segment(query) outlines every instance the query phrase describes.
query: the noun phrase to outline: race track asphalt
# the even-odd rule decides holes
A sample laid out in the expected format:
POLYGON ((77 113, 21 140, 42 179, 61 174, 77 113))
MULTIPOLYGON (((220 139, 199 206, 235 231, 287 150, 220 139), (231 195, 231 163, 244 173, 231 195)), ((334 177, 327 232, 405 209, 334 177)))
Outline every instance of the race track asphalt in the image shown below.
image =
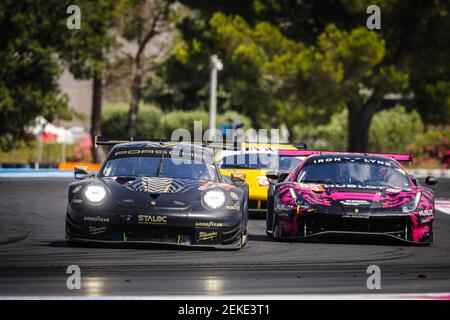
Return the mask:
MULTIPOLYGON (((17 296, 109 296, 127 295, 150 296, 185 295, 346 294, 403 293, 441 293, 450 292, 450 216, 438 211, 435 226, 435 243, 429 247, 406 246, 398 243, 367 242, 363 243, 348 240, 337 242, 304 243, 300 242, 276 242, 266 236, 264 227, 265 221, 261 219, 249 221, 250 237, 248 244, 241 251, 220 251, 148 246, 120 247, 68 247, 64 239, 64 232, 67 186, 73 180, 64 178, 0 178, 0 297, 17 296), (81 290, 68 290, 66 269, 70 265, 78 265, 81 269, 81 290), (368 290, 366 283, 368 276, 366 270, 369 265, 378 265, 381 270, 381 290, 368 290)), ((450 181, 445 180, 438 185, 437 194, 439 198, 450 198, 450 181)))

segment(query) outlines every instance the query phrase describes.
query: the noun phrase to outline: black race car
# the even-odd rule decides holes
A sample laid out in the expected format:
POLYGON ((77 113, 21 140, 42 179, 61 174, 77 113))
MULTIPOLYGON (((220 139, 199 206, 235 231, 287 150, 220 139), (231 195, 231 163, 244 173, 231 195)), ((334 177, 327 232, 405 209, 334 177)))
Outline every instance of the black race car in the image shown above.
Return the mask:
POLYGON ((248 187, 242 174, 233 175, 229 180, 225 181, 213 161, 213 150, 200 145, 186 143, 139 141, 122 143, 118 140, 98 139, 96 143, 100 145, 114 145, 108 154, 98 173, 89 176, 86 168, 75 167, 75 177, 82 180, 72 183, 69 188, 66 227, 66 239, 71 243, 87 242, 92 243, 151 243, 238 249, 246 244, 248 216, 248 187))

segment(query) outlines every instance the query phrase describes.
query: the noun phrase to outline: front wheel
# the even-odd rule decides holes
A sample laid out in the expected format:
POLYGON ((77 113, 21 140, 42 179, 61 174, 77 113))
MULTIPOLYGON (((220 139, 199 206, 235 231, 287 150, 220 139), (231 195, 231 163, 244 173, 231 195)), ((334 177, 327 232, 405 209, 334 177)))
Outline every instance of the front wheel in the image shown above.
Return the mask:
POLYGON ((241 235, 240 244, 240 248, 243 248, 247 243, 248 235, 243 233, 245 232, 243 231, 241 235))
POLYGON ((266 233, 270 238, 274 238, 275 236, 275 224, 276 224, 275 220, 275 216, 273 213, 273 212, 269 214, 269 210, 267 213, 266 224, 267 224, 266 233))
POLYGON ((243 210, 242 225, 240 239, 240 248, 244 247, 246 245, 248 238, 248 203, 249 202, 245 201, 243 210))
POLYGON ((272 185, 269 186, 267 202, 266 217, 266 231, 267 235, 272 236, 271 233, 273 233, 274 220, 273 207, 273 196, 274 192, 273 187, 272 185))
POLYGON ((281 239, 283 237, 283 233, 279 225, 275 225, 273 232, 272 238, 273 237, 275 239, 281 239))

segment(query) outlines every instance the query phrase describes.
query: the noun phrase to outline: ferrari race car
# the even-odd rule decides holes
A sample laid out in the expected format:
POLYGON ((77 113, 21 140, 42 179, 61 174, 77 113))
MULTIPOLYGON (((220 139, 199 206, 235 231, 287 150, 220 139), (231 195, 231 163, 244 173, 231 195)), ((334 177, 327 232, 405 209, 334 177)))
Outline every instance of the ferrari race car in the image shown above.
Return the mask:
MULTIPOLYGON (((278 155, 278 149, 273 146, 266 145, 246 144, 246 150, 241 152, 226 151, 218 160, 220 170, 223 176, 230 176, 237 173, 245 174, 246 180, 249 187, 249 211, 266 213, 267 194, 269 184, 266 175, 267 172, 273 170, 279 170, 283 172, 292 170, 306 157, 287 157, 278 155)), ((307 146, 281 145, 276 145, 283 150, 297 150, 298 147, 305 149, 307 146)))
POLYGON ((225 183, 215 163, 212 149, 197 145, 174 142, 157 142, 145 141, 120 143, 116 140, 98 139, 96 145, 113 145, 98 173, 89 176, 86 168, 75 168, 75 177, 82 179, 71 184, 69 188, 66 224, 66 239, 71 243, 85 242, 94 243, 150 243, 237 249, 245 245, 247 237, 248 207, 248 197, 245 186, 245 177, 238 174, 232 176, 229 183, 225 183))
MULTIPOLYGON (((284 177, 277 172, 269 172, 267 176, 271 185, 269 192, 269 205, 266 218, 267 235, 277 239, 302 239, 323 236, 347 235, 365 237, 378 236, 399 239, 408 243, 421 244, 429 244, 433 242, 433 223, 435 219, 434 196, 432 188, 419 186, 414 178, 409 176, 398 161, 412 162, 412 156, 407 154, 366 154, 342 153, 298 150, 300 151, 280 151, 280 155, 291 156, 308 156, 294 171, 284 177)), ((435 185, 437 180, 429 176, 424 182, 429 186, 435 185)))

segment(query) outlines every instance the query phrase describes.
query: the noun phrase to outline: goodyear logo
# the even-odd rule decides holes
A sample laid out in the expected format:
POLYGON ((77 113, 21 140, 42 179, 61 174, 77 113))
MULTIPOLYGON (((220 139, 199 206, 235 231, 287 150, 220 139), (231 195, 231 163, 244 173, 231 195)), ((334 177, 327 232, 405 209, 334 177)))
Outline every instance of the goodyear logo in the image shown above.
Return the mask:
POLYGON ((208 222, 196 222, 195 225, 197 227, 207 227, 211 228, 212 227, 222 227, 223 225, 223 223, 216 222, 210 221, 208 222))
POLYGON ((109 223, 110 219, 110 218, 103 217, 97 216, 93 217, 89 216, 85 216, 84 219, 84 221, 94 222, 109 223))
POLYGON ((167 222, 167 216, 146 215, 139 215, 138 218, 138 223, 149 224, 166 224, 167 222))

